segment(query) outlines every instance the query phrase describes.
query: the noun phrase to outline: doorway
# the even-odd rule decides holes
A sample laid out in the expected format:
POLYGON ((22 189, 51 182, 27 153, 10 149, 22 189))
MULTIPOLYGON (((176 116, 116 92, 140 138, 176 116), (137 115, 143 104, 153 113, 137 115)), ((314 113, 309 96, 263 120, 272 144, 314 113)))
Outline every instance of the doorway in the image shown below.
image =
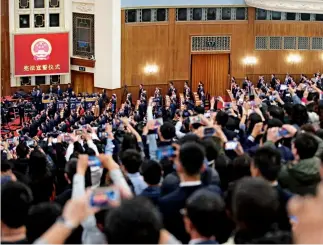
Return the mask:
POLYGON ((229 68, 230 59, 229 54, 193 54, 191 64, 191 72, 192 90, 193 92, 197 91, 198 84, 201 80, 203 83, 205 92, 210 94, 212 96, 225 96, 228 88, 228 74, 230 73, 229 68))
POLYGON ((71 76, 71 78, 73 86, 73 90, 74 90, 76 94, 79 93, 87 92, 88 93, 93 93, 94 87, 94 77, 93 73, 80 72, 76 71, 72 71, 71 76))

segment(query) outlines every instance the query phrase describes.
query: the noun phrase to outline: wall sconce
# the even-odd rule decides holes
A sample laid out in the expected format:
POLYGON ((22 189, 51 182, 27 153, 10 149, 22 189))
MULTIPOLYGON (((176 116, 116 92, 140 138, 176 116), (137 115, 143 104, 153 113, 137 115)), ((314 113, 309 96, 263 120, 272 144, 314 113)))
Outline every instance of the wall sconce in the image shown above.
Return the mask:
POLYGON ((243 63, 246 65, 254 65, 258 62, 257 61, 256 57, 255 57, 249 56, 251 57, 246 57, 243 59, 243 63))
POLYGON ((148 65, 144 68, 144 72, 147 74, 154 74, 158 72, 158 66, 156 65, 148 65))
POLYGON ((297 63, 301 62, 301 56, 297 55, 290 55, 287 57, 287 61, 290 63, 297 63))

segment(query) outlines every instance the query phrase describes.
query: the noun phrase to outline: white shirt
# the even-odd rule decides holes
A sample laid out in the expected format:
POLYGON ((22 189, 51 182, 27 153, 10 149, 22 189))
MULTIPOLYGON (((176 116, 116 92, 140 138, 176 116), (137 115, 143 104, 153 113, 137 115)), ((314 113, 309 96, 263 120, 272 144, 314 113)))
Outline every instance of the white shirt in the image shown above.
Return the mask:
POLYGON ((188 181, 184 182, 181 182, 179 186, 182 187, 184 187, 197 186, 202 184, 201 181, 188 181))

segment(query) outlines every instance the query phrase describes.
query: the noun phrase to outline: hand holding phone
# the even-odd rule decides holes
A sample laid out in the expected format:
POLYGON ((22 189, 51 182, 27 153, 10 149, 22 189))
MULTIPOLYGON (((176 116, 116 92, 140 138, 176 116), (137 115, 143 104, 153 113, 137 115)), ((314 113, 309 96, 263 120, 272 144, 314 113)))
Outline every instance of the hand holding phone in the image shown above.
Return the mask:
POLYGON ((175 150, 173 146, 165 146, 167 147, 162 147, 157 150, 156 153, 157 160, 160 160, 164 158, 173 157, 175 156, 175 150))
POLYGON ((205 137, 209 136, 213 136, 215 134, 216 130, 214 128, 210 127, 205 127, 203 133, 205 137))
POLYGON ((88 163, 89 167, 101 167, 102 165, 98 157, 94 156, 89 156, 88 159, 88 163))
POLYGON ((94 189, 90 197, 90 206, 93 207, 102 208, 106 208, 110 206, 110 204, 118 202, 120 202, 121 198, 120 196, 120 192, 117 188, 113 187, 101 187, 103 188, 98 188, 94 189))
POLYGON ((286 129, 285 129, 283 128, 278 131, 278 136, 280 137, 284 137, 290 134, 289 133, 286 129))
POLYGON ((225 150, 235 150, 237 148, 238 142, 236 141, 228 141, 225 145, 225 150))

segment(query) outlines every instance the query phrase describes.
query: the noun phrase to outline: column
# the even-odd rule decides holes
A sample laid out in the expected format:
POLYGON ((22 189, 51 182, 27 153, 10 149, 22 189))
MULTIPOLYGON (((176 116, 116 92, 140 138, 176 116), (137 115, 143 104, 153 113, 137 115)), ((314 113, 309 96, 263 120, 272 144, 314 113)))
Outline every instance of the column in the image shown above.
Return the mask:
POLYGON ((95 57, 96 63, 95 63, 94 86, 95 87, 110 89, 120 88, 121 84, 121 4, 120 0, 111 0, 105 1, 95 1, 95 57))

